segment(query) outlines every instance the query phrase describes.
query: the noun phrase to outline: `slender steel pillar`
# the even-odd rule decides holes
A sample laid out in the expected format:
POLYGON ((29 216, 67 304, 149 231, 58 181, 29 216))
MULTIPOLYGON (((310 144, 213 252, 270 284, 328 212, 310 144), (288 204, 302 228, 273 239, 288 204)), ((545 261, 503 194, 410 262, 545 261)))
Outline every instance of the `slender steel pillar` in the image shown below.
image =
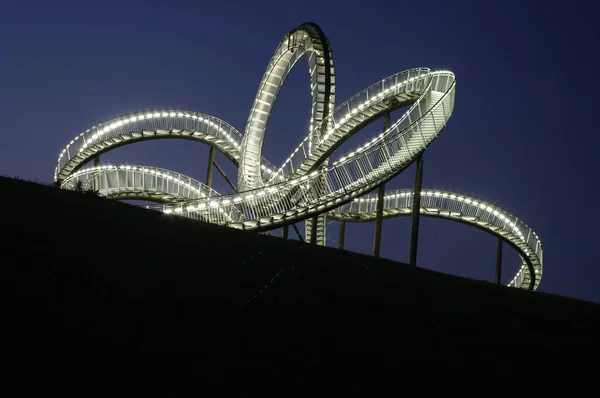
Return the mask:
POLYGON ((380 257, 380 253, 382 230, 383 212, 384 204, 385 184, 381 184, 378 189, 378 194, 377 198, 376 211, 375 229, 374 238, 373 255, 376 259, 380 257))
POLYGON ((310 243, 316 245, 317 241, 317 230, 318 216, 314 216, 311 220, 310 239, 310 243))
POLYGON ((207 186, 210 187, 212 186, 213 168, 214 159, 215 155, 215 148, 216 147, 212 146, 210 148, 209 155, 207 172, 206 183, 207 186))
MULTIPOLYGON (((374 236, 373 255, 376 259, 380 257, 381 240, 382 233, 383 211, 384 204, 385 184, 381 184, 378 188, 378 192, 376 210, 375 231, 374 236)), ((386 112, 384 116, 384 123, 383 130, 384 132, 389 128, 390 124, 390 113, 386 112)))
POLYGON ((420 216, 420 203, 422 182, 423 164, 422 154, 420 154, 416 161, 416 167, 414 187, 413 200, 412 213, 411 234, 409 254, 409 264, 416 267, 418 240, 418 236, 420 216))
POLYGON ((344 248, 345 237, 346 221, 341 221, 339 233, 339 243, 338 248, 343 250, 344 248))
POLYGON ((228 177, 221 167, 220 167, 216 161, 212 161, 214 166, 219 172, 226 181, 230 186, 233 190, 234 192, 238 193, 238 191, 234 184, 233 183, 228 177))
POLYGON ((297 227, 296 224, 292 224, 292 226, 298 238, 301 242, 304 242, 304 240, 297 227))
MULTIPOLYGON (((99 190, 99 184, 98 177, 97 175, 94 179, 93 184, 93 189, 95 190, 99 190)), ((94 163, 93 165, 94 167, 98 167, 100 164, 100 156, 96 156, 94 159, 94 163)))
POLYGON ((287 225, 283 227, 282 236, 283 239, 286 240, 288 239, 289 227, 289 225, 287 225))
POLYGON ((503 244, 502 240, 499 239, 497 243, 497 249, 496 266, 495 283, 499 285, 501 284, 501 278, 502 258, 503 254, 502 252, 503 248, 503 244))

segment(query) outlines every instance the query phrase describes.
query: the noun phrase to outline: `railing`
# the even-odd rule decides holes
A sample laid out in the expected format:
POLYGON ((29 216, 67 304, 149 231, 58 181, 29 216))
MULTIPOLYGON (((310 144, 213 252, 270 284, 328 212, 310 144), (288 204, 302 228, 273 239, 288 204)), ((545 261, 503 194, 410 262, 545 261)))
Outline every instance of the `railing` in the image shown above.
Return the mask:
MULTIPOLYGON (((156 193, 162 195, 166 201, 180 203, 184 201, 220 196, 217 192, 199 181, 179 173, 164 169, 145 166, 128 165, 112 166, 105 165, 81 170, 71 175, 60 184, 62 189, 74 190, 80 182, 83 189, 96 190, 102 196, 125 196, 130 193, 156 193)), ((226 223, 239 220, 242 216, 237 209, 231 209, 233 216, 221 211, 211 214, 189 213, 188 217, 216 223, 226 223)), ((151 205, 145 208, 153 208, 151 205)))
MULTIPOLYGON (((374 105, 380 105, 383 101, 408 92, 417 94, 423 91, 427 86, 426 78, 432 74, 429 68, 416 68, 397 73, 378 82, 363 90, 340 105, 325 119, 314 128, 319 132, 323 125, 330 125, 334 126, 321 137, 318 146, 333 146, 339 140, 330 140, 331 135, 337 135, 340 129, 347 127, 352 118, 359 117, 374 105)), ((308 135, 284 162, 274 175, 270 179, 269 183, 280 181, 294 175, 316 148, 312 148, 311 135, 308 135)), ((344 136, 352 135, 357 130, 353 129, 346 132, 344 136)))
POLYGON ((197 199, 219 195, 215 190, 192 178, 166 169, 145 166, 127 165, 116 166, 102 165, 81 170, 73 174, 62 182, 61 189, 75 189, 78 182, 82 183, 82 188, 98 190, 101 195, 108 196, 119 192, 128 190, 160 192, 175 197, 183 199, 197 199))
POLYGON ((449 119, 454 101, 454 79, 451 73, 435 75, 428 86, 445 94, 434 104, 429 103, 431 90, 424 97, 425 106, 417 106, 410 109, 412 124, 400 131, 402 121, 395 123, 386 136, 369 148, 348 158, 341 162, 310 174, 266 187, 210 199, 202 199, 198 201, 189 201, 182 205, 166 205, 155 207, 168 213, 176 213, 184 215, 190 212, 217 214, 223 211, 233 216, 232 208, 238 209, 241 216, 236 226, 244 228, 254 228, 275 223, 284 219, 293 218, 302 219, 312 214, 336 207, 374 187, 397 174, 411 163, 417 154, 421 152, 444 126, 449 119), (321 179, 325 180, 325 185, 319 183, 321 179))
POLYGON ((335 106, 335 69, 333 63, 333 56, 328 42, 319 27, 310 23, 305 23, 286 35, 275 51, 262 78, 246 124, 243 145, 243 151, 239 166, 238 185, 240 189, 247 190, 264 185, 264 176, 260 169, 259 160, 261 156, 265 132, 270 115, 279 92, 287 76, 296 63, 302 56, 306 56, 310 78, 311 95, 312 99, 311 118, 307 136, 309 141, 313 141, 318 137, 313 127, 323 119, 325 114, 335 106))
MULTIPOLYGON (((527 256, 535 270, 537 285, 541 278, 543 270, 543 251, 540 239, 532 228, 516 216, 492 204, 476 198, 458 193, 429 189, 422 189, 421 194, 420 211, 425 215, 431 215, 473 223, 514 244, 523 256, 527 256)), ((359 217, 360 221, 371 221, 375 218, 377 202, 377 194, 370 194, 354 200, 329 212, 327 218, 342 220, 350 219, 357 221, 353 216, 359 217)), ((397 215, 406 215, 411 214, 414 197, 414 191, 409 189, 401 189, 392 191, 387 191, 384 196, 384 210, 397 215)), ((520 286, 528 274, 527 264, 524 259, 523 264, 516 277, 510 282, 509 286, 520 286)))
POLYGON ((235 152, 235 158, 239 160, 239 154, 242 138, 241 134, 233 127, 227 123, 215 117, 195 112, 174 110, 161 110, 135 113, 111 119, 107 121, 94 126, 75 137, 60 153, 54 175, 54 180, 56 181, 62 169, 74 158, 87 148, 102 142, 109 142, 113 139, 136 132, 143 134, 144 131, 170 131, 174 129, 186 131, 192 133, 199 132, 227 142, 232 146, 231 150, 235 152))

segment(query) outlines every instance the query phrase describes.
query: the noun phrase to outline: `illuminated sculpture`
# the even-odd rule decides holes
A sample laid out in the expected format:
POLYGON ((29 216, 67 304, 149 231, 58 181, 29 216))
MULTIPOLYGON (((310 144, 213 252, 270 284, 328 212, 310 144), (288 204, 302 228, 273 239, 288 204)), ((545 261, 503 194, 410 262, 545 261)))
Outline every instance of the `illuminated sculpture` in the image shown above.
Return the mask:
POLYGON ((262 79, 243 134, 224 121, 208 115, 184 110, 161 110, 141 112, 118 117, 99 124, 78 135, 61 151, 53 178, 63 189, 73 189, 79 181, 86 187, 94 187, 102 195, 117 199, 143 199, 162 203, 148 208, 246 230, 267 231, 306 220, 306 240, 325 245, 325 218, 343 221, 371 221, 394 216, 413 215, 413 208, 420 208, 421 215, 457 220, 490 232, 517 250, 523 264, 508 286, 534 290, 541 280, 543 255, 540 240, 530 227, 513 215, 491 204, 472 197, 433 189, 409 190, 400 190, 368 194, 420 159, 421 155, 446 124, 453 110, 455 94, 454 73, 420 68, 403 71, 379 81, 335 107, 335 71, 332 52, 327 39, 319 27, 307 22, 288 33, 277 48, 262 79), (236 193, 221 195, 205 184, 175 172, 146 166, 120 166, 98 165, 83 169, 85 164, 101 154, 117 147, 146 140, 180 138, 199 141, 211 146, 211 157, 217 149, 239 168, 236 193), (312 101, 310 127, 306 137, 281 166, 275 166, 262 155, 262 147, 270 113, 288 73, 303 56, 309 66, 312 101), (330 163, 329 158, 342 143, 373 121, 383 117, 385 124, 381 134, 345 156, 330 163), (409 108, 400 118, 390 125, 390 112, 403 107, 409 108))

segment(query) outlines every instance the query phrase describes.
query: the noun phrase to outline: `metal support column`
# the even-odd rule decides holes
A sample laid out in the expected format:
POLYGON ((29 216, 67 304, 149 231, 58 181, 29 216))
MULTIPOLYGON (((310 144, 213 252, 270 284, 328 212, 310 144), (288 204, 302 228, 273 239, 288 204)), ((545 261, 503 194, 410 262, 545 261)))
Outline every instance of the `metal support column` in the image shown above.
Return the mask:
POLYGON ((297 227, 296 224, 292 224, 292 226, 298 238, 301 242, 304 242, 304 240, 297 227))
POLYGON ((216 161, 212 161, 214 166, 219 172, 226 181, 230 186, 233 190, 234 192, 238 193, 238 191, 234 184, 233 183, 228 177, 223 170, 218 164, 216 161))
POLYGON ((374 238, 373 255, 376 259, 380 257, 381 238, 382 232, 382 228, 384 201, 385 188, 385 184, 381 184, 378 189, 377 203, 376 208, 376 212, 375 229, 374 238))
POLYGON ((316 245, 317 243, 317 230, 318 216, 313 216, 311 220, 310 239, 310 243, 316 245))
POLYGON ((289 225, 285 225, 283 228, 282 234, 282 238, 285 240, 289 239, 288 238, 289 230, 289 225))
MULTIPOLYGON (((374 237, 373 255, 376 259, 380 257, 381 239, 382 232, 383 212, 384 204, 385 184, 381 184, 378 188, 378 192, 376 210, 375 230, 374 237)), ((386 112, 384 116, 384 122, 383 131, 386 132, 390 125, 390 112, 386 112)))
POLYGON ((215 154, 215 147, 211 145, 209 153, 208 166, 207 172, 206 183, 207 187, 212 187, 213 166, 215 154))
POLYGON ((497 243, 496 270, 495 279, 495 283, 499 285, 501 284, 501 277, 502 259, 503 241, 499 239, 497 243))
MULTIPOLYGON (((93 189, 95 190, 99 190, 99 184, 100 186, 97 174, 93 182, 93 189)), ((94 165, 93 163, 94 168, 98 167, 100 164, 100 156, 96 156, 94 159, 94 165)))
POLYGON ((418 236, 420 216, 420 203, 422 182, 423 164, 422 154, 420 154, 416 161, 416 167, 414 187, 412 213, 411 234, 409 254, 409 264, 416 267, 418 240, 418 236))
POLYGON ((341 221, 339 233, 339 243, 338 248, 342 250, 344 249, 345 237, 346 221, 341 221))

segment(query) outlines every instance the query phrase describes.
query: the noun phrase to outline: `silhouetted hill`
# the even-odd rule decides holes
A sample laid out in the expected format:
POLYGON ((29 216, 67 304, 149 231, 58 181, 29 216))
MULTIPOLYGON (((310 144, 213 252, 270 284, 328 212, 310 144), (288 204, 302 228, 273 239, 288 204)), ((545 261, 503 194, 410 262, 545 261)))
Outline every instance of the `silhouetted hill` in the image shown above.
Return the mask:
POLYGON ((0 197, 3 214, 0 250, 2 304, 3 360, 18 376, 43 378, 64 375, 105 379, 114 375, 126 379, 140 374, 182 379, 224 380, 230 368, 251 367, 344 366, 356 370, 371 366, 400 366, 477 371, 484 364, 491 368, 510 369, 509 364, 553 353, 575 355, 587 352, 600 330, 600 305, 541 293, 523 291, 407 266, 397 262, 266 236, 169 216, 101 198, 7 178, 0 178, 0 197))

